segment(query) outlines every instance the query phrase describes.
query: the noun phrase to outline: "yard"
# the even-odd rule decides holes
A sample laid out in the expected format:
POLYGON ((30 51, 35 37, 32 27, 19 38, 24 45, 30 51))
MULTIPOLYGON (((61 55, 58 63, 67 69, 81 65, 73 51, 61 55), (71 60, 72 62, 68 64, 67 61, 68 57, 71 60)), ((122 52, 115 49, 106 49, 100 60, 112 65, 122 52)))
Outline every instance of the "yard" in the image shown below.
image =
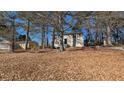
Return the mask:
POLYGON ((42 51, 34 53, 32 52, 27 52, 7 53, 1 53, 0 56, 0 80, 81 80, 85 81, 90 80, 124 80, 124 51, 117 50, 103 49, 94 50, 89 48, 90 49, 85 48, 87 49, 69 49, 66 51, 60 53, 55 50, 42 51))

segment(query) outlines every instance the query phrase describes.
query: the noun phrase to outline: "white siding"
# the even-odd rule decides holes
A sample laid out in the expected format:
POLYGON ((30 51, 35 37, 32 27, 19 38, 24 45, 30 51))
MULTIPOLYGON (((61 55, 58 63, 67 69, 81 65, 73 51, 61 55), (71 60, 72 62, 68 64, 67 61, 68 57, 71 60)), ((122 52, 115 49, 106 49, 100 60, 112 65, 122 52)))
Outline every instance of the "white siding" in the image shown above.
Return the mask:
MULTIPOLYGON (((73 46, 73 39, 72 35, 64 35, 64 39, 67 39, 67 45, 71 47, 73 46)), ((64 41, 64 40, 63 39, 63 41, 64 41)))
POLYGON ((10 44, 6 43, 0 43, 0 50, 6 51, 10 51, 11 49, 11 48, 10 44))
POLYGON ((84 43, 83 36, 78 34, 76 36, 76 47, 83 47, 84 45, 84 43))
MULTIPOLYGON (((82 34, 77 34, 76 37, 76 47, 83 47, 84 45, 84 40, 82 34)), ((72 47, 73 47, 73 35, 64 35, 63 40, 64 38, 63 42, 63 44, 65 39, 67 39, 67 44, 64 44, 65 47, 67 46, 72 47)), ((60 45, 59 37, 57 35, 55 39, 55 45, 54 43, 55 48, 59 47, 60 45)))

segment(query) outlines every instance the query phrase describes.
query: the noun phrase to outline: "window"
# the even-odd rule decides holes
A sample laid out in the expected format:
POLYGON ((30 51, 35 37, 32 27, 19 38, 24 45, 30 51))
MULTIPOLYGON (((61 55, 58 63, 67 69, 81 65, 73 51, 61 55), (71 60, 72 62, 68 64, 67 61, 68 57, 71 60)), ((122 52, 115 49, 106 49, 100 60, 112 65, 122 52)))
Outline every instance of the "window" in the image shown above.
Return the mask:
POLYGON ((67 44, 67 39, 64 39, 64 44, 67 44))

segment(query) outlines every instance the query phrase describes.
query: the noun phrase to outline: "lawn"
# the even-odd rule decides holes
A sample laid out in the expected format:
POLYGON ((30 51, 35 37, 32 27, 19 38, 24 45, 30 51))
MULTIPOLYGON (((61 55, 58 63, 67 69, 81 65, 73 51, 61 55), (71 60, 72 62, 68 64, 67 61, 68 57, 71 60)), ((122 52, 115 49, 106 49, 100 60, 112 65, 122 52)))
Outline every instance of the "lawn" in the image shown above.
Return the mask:
POLYGON ((63 80, 80 80, 84 81, 91 80, 124 80, 124 51, 114 50, 106 49, 102 48, 104 49, 93 50, 95 49, 69 49, 66 51, 60 53, 55 50, 51 50, 38 52, 27 52, 9 53, 4 53, 0 54, 0 80, 63 80))

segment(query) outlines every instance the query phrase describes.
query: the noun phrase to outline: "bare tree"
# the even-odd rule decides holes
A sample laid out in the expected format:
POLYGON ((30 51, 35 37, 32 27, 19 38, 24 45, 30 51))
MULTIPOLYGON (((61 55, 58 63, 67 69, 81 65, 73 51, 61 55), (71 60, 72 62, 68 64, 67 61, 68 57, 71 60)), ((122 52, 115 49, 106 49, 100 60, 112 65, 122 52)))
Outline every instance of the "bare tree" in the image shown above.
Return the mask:
POLYGON ((26 39, 25 50, 29 49, 28 48, 29 40, 29 34, 31 26, 32 21, 34 20, 33 13, 34 12, 28 11, 22 11, 18 12, 18 17, 24 20, 26 20, 25 30, 27 31, 26 34, 26 39))
POLYGON ((58 12, 54 12, 52 13, 53 17, 53 25, 56 30, 61 34, 59 34, 60 40, 60 52, 64 51, 65 49, 64 50, 63 38, 65 30, 64 28, 65 18, 65 17, 68 13, 69 12, 59 11, 58 12))

